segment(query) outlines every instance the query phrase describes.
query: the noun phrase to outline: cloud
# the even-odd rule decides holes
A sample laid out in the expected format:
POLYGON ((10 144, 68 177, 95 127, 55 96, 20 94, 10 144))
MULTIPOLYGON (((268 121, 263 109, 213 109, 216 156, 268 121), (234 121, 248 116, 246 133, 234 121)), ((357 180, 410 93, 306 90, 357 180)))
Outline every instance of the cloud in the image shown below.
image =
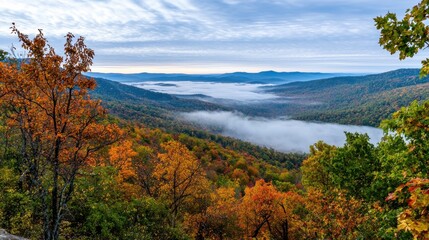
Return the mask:
POLYGON ((131 85, 145 89, 163 93, 183 95, 188 95, 201 94, 215 98, 222 99, 226 99, 242 101, 247 101, 245 102, 274 99, 279 98, 275 95, 262 92, 259 87, 267 85, 259 84, 228 83, 203 82, 183 81, 168 81, 168 85, 162 84, 159 82, 146 81, 148 82, 131 83, 131 85))
POLYGON ((361 126, 344 125, 308 122, 293 120, 272 119, 260 118, 251 118, 238 113, 226 112, 217 112, 197 111, 199 112, 183 113, 179 115, 186 120, 203 126, 217 129, 224 135, 236 138, 256 144, 273 148, 280 151, 289 152, 309 152, 309 146, 320 140, 332 145, 341 146, 345 143, 345 136, 344 132, 352 132, 367 133, 371 139, 372 143, 377 143, 381 138, 383 134, 381 130, 376 128, 361 126))
POLYGON ((117 70, 134 69, 139 72, 171 68, 178 69, 182 72, 217 72, 233 68, 237 71, 248 69, 255 71, 272 69, 282 71, 358 71, 363 72, 389 70, 393 68, 419 66, 418 61, 402 63, 380 48, 377 43, 377 34, 372 18, 390 11, 395 12, 404 12, 406 8, 418 2, 417 0, 408 1, 334 0, 308 0, 304 1, 292 0, 78 0, 74 1, 62 0, 0 0, 0 48, 7 49, 15 38, 11 36, 9 27, 12 21, 25 33, 34 35, 38 28, 42 28, 55 48, 62 48, 62 37, 68 32, 85 36, 89 46, 96 51, 95 69, 106 71, 110 66, 117 70), (363 60, 358 54, 372 55, 363 60), (387 65, 375 67, 371 66, 381 62, 387 65), (353 68, 354 64, 363 66, 353 68), (346 66, 337 63, 348 63, 346 66))
MULTIPOLYGON (((24 32, 35 32, 38 28, 42 28, 49 34, 59 37, 70 31, 74 33, 87 36, 89 40, 100 41, 115 41, 120 42, 182 39, 193 40, 217 40, 274 38, 279 39, 301 36, 309 37, 317 35, 318 37, 336 34, 356 33, 366 29, 361 20, 353 16, 341 21, 326 18, 326 13, 319 11, 308 15, 295 13, 286 16, 276 12, 267 16, 266 10, 273 10, 288 3, 283 10, 288 12, 294 9, 290 3, 295 1, 253 1, 246 4, 247 11, 242 10, 242 6, 235 6, 228 8, 236 14, 227 14, 223 12, 224 6, 215 1, 203 4, 199 1, 183 0, 145 0, 141 1, 129 0, 116 0, 100 1, 82 0, 78 1, 56 0, 36 0, 32 1, 20 0, 12 1, 0 0, 2 16, 0 20, 1 26, 9 26, 11 22, 16 22, 24 32), (248 18, 249 11, 253 12, 253 18, 248 18)), ((9 35, 10 30, 6 27, 0 29, 0 35, 9 35)))
MULTIPOLYGON (((87 36, 89 39, 97 41, 132 41, 136 39, 146 40, 163 38, 162 30, 172 28, 179 23, 183 26, 199 21, 204 21, 204 15, 203 17, 195 6, 189 0, 147 0, 143 1, 123 0, 94 1, 88 0, 73 1, 61 0, 42 0, 28 1, 20 0, 12 1, 2 0, 0 7, 2 14, 0 22, 2 26, 9 26, 11 22, 16 22, 20 29, 26 32, 33 32, 39 28, 43 28, 48 34, 59 37, 64 36, 68 31, 78 34, 87 36), (156 31, 157 26, 161 31, 156 31)), ((5 35, 9 34, 9 28, 1 28, 0 34, 5 35)), ((169 35, 168 31, 165 35, 169 35)))
MULTIPOLYGON (((77 1, 57 0, 18 0, 12 1, 0 0, 0 8, 2 15, 0 22, 8 26, 12 21, 16 22, 26 31, 34 31, 38 28, 42 28, 57 36, 62 36, 69 31, 88 36, 89 39, 99 41, 139 41, 177 39, 197 40, 212 39, 224 40, 231 39, 275 38, 279 39, 301 37, 340 36, 363 34, 369 29, 373 29, 372 17, 386 12, 383 7, 399 8, 407 4, 389 3, 392 1, 380 1, 383 3, 373 3, 373 1, 345 1, 334 0, 321 2, 313 0, 307 1, 285 0, 197 0, 111 0, 103 1, 81 0, 77 1)), ((0 34, 8 35, 10 30, 6 27, 0 29, 0 34)))

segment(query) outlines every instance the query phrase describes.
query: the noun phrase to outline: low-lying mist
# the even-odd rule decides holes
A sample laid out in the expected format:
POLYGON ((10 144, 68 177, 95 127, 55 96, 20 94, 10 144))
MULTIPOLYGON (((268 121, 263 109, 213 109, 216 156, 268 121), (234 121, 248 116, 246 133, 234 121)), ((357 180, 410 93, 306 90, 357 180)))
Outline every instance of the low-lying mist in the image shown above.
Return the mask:
POLYGON ((282 119, 253 118, 245 116, 239 113, 216 111, 218 112, 196 111, 198 112, 184 113, 180 115, 186 120, 195 123, 207 128, 215 129, 224 135, 236 138, 259 145, 268 147, 285 152, 309 152, 309 146, 320 140, 332 145, 341 146, 345 143, 345 136, 344 132, 352 132, 367 133, 371 139, 372 143, 378 143, 383 135, 382 130, 373 127, 346 125, 323 123, 319 123, 282 119))
POLYGON ((265 86, 271 86, 268 84, 259 84, 237 83, 200 82, 188 81, 171 81, 167 82, 145 81, 146 82, 128 83, 131 85, 148 90, 169 94, 184 95, 191 95, 200 94, 219 99, 224 99, 240 101, 268 100, 278 98, 277 96, 270 93, 266 93, 261 90, 260 87, 265 86))

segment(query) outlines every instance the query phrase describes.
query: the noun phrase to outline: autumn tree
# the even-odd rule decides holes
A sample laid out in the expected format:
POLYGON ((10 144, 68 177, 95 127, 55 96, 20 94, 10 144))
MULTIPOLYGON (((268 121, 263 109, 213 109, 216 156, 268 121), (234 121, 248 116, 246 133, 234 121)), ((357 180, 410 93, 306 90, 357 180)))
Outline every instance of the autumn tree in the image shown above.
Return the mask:
MULTIPOLYGON (((397 155, 400 166, 392 169, 402 171, 402 176, 398 176, 398 171, 394 174, 396 182, 403 182, 386 200, 390 202, 399 198, 405 194, 408 202, 404 209, 398 216, 398 230, 404 230, 412 233, 415 239, 426 239, 429 237, 428 222, 428 216, 427 212, 428 208, 428 160, 429 148, 427 142, 429 128, 427 122, 429 114, 429 102, 425 102, 420 104, 416 101, 406 108, 403 108, 394 114, 392 118, 382 123, 384 130, 396 133, 390 140, 395 140, 395 144, 406 150, 397 155), (407 166, 404 170, 401 166, 407 166), (407 184, 402 181, 408 180, 407 184)), ((409 57, 413 57, 421 50, 426 49, 429 45, 429 27, 427 22, 429 15, 429 0, 421 0, 418 4, 407 10, 403 18, 399 21, 395 13, 391 13, 375 18, 376 26, 381 32, 379 44, 392 54, 398 52, 401 60, 409 57)), ((429 58, 423 60, 420 75, 425 77, 429 72, 429 58)))
POLYGON ((206 179, 202 164, 185 146, 175 141, 170 141, 160 145, 165 151, 165 153, 159 153, 158 156, 159 161, 156 165, 152 176, 159 181, 159 189, 161 196, 168 202, 171 215, 171 226, 175 228, 177 219, 184 206, 193 199, 198 197, 203 194, 208 190, 209 186, 208 180, 206 179))
POLYGON ((133 150, 133 144, 131 140, 125 140, 117 143, 109 148, 109 164, 114 167, 118 170, 117 181, 121 186, 124 192, 130 197, 138 195, 138 185, 136 184, 137 180, 137 174, 133 165, 134 158, 139 154, 133 150))
POLYGON ((367 237, 375 237, 373 236, 365 236, 362 230, 363 224, 374 225, 370 218, 366 214, 366 208, 365 203, 352 197, 347 196, 344 191, 336 190, 330 194, 324 194, 319 190, 313 188, 308 191, 305 203, 305 207, 308 213, 306 217, 303 239, 359 239, 367 237))
POLYGON ((387 201, 392 201, 397 200, 401 202, 407 202, 408 207, 403 210, 398 216, 398 230, 401 230, 411 232, 415 239, 429 239, 429 211, 428 213, 429 205, 429 179, 416 178, 411 180, 405 184, 400 185, 397 189, 386 198, 387 201))
POLYGON ((158 196, 158 188, 156 179, 151 176, 153 172, 155 167, 156 154, 155 154, 153 149, 147 146, 141 146, 137 147, 136 151, 138 155, 137 156, 137 160, 134 166, 136 173, 137 177, 137 181, 139 185, 145 194, 149 196, 154 197, 158 196))
POLYGON ((205 209, 194 214, 189 214, 186 216, 185 223, 190 230, 195 239, 237 239, 242 236, 240 234, 238 207, 238 198, 234 187, 220 187, 210 193, 209 200, 205 209))
MULTIPOLYGON (((254 187, 246 187, 245 192, 240 207, 241 224, 246 233, 246 237, 255 238, 263 234, 268 235, 273 232, 273 223, 276 215, 280 216, 280 212, 284 212, 283 203, 284 195, 275 188, 271 183, 266 183, 263 179, 256 181, 256 182, 254 187)), ((287 218, 282 218, 280 222, 287 228, 287 218)), ((287 230, 286 235, 285 239, 287 239, 287 230)))
POLYGON ((80 168, 85 165, 97 150, 116 141, 120 133, 119 128, 105 122, 106 110, 100 106, 100 102, 90 98, 88 91, 94 89, 96 85, 95 80, 84 77, 82 73, 90 70, 95 52, 85 45, 84 38, 80 36, 76 41, 73 34, 69 33, 65 36, 64 57, 58 55, 48 42, 41 30, 33 39, 19 31, 13 23, 12 33, 17 34, 24 50, 28 52, 27 61, 20 61, 19 67, 13 60, 9 63, 0 63, 0 104, 7 117, 7 127, 20 132, 20 168, 22 185, 30 190, 36 198, 40 199, 40 212, 44 225, 44 239, 58 239, 62 220, 67 210, 67 204, 72 197, 74 189, 74 182, 80 168))
POLYGON ((306 208, 306 198, 297 192, 289 191, 290 192, 282 193, 281 201, 278 205, 277 211, 273 216, 273 218, 270 223, 271 227, 270 230, 270 234, 272 239, 277 239, 281 240, 288 239, 303 239, 304 237, 303 231, 306 229, 306 224, 308 220, 304 218, 306 217, 308 212, 306 208))
POLYGON ((415 100, 410 106, 401 108, 398 112, 394 113, 391 119, 388 119, 382 122, 382 126, 385 132, 389 132, 389 138, 386 138, 386 142, 381 145, 381 149, 390 153, 392 159, 387 158, 384 165, 390 168, 385 169, 385 174, 390 178, 380 179, 385 182, 389 181, 390 185, 387 190, 391 192, 386 199, 387 204, 391 205, 392 210, 397 210, 396 222, 397 234, 404 232, 411 233, 415 239, 427 239, 429 231, 427 227, 428 219, 427 211, 429 206, 428 198, 429 194, 428 188, 429 182, 428 178, 429 174, 428 161, 429 150, 428 137, 428 133, 429 125, 427 121, 429 114, 429 102, 419 103, 415 100))
MULTIPOLYGON (((429 26, 426 24, 429 16, 429 0, 421 0, 418 4, 407 10, 403 18, 399 20, 395 13, 388 13, 384 16, 375 17, 376 28, 381 32, 379 43, 381 46, 392 54, 399 52, 399 59, 403 60, 409 57, 412 57, 421 50, 427 48, 429 45, 429 26)), ((422 61, 421 75, 423 76, 429 74, 429 58, 422 61)))
POLYGON ((333 187, 331 176, 328 170, 327 165, 334 156, 336 152, 336 147, 325 143, 320 141, 310 147, 310 154, 308 158, 304 160, 301 169, 303 175, 302 180, 304 186, 317 188, 322 190, 327 191, 333 187))

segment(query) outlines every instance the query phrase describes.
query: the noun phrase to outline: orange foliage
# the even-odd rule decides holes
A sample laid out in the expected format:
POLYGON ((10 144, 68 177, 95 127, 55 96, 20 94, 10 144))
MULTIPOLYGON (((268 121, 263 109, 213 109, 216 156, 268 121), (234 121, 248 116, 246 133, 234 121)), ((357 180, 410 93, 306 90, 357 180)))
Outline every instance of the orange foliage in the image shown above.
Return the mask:
POLYGON ((244 170, 237 168, 236 168, 231 175, 231 178, 239 181, 241 185, 247 185, 245 184, 249 183, 250 179, 246 172, 244 170))
POLYGON ((246 187, 244 196, 240 205, 241 224, 246 233, 247 237, 255 238, 265 233, 272 231, 271 224, 276 214, 283 211, 282 206, 284 195, 276 190, 276 188, 270 183, 266 183, 263 179, 256 181, 255 187, 246 187))
POLYGON ((238 219, 238 201, 236 197, 235 188, 231 187, 221 187, 211 193, 208 207, 203 211, 186 217, 185 223, 195 239, 232 239, 240 236, 240 229, 238 219))
POLYGON ((429 179, 414 178, 405 184, 400 185, 397 189, 386 198, 387 201, 397 200, 403 192, 408 192, 409 196, 407 203, 408 207, 401 212, 397 218, 398 222, 398 230, 402 230, 407 231, 412 233, 414 239, 429 239, 429 179))
POLYGON ((126 140, 117 145, 113 146, 109 149, 110 162, 111 164, 119 169, 123 179, 133 178, 136 175, 132 167, 132 163, 133 157, 137 156, 137 152, 134 151, 132 147, 133 143, 129 140, 126 140))
POLYGON ((349 198, 342 192, 338 191, 330 195, 324 195, 320 190, 310 189, 307 194, 306 208, 309 212, 308 220, 305 224, 305 238, 320 239, 331 239, 358 238, 359 232, 357 228, 363 224, 369 222, 370 220, 365 214, 365 205, 360 201, 353 198, 349 198))
POLYGON ((27 35, 22 33, 13 25, 11 29, 13 33, 17 34, 23 48, 28 51, 28 59, 18 59, 14 62, 0 63, 0 103, 7 115, 7 128, 18 130, 22 134, 21 143, 22 167, 28 181, 29 188, 42 189, 50 194, 52 202, 42 204, 50 207, 44 210, 46 225, 44 239, 57 239, 63 210, 73 191, 73 183, 79 168, 87 163, 97 150, 116 141, 121 132, 116 125, 108 124, 103 124, 99 121, 106 117, 106 112, 99 101, 91 99, 87 92, 95 88, 96 82, 80 74, 89 70, 95 53, 85 45, 84 38, 80 37, 74 42, 74 35, 70 33, 66 35, 66 42, 64 46, 64 57, 56 54, 54 49, 47 42, 41 30, 32 41, 27 35), (41 185, 41 179, 45 176, 52 176, 52 185, 48 187, 41 185), (48 169, 53 174, 47 174, 48 169))
POLYGON ((306 200, 303 196, 295 192, 290 192, 282 194, 282 201, 280 204, 280 208, 277 209, 276 214, 274 214, 271 225, 271 236, 275 239, 303 239, 302 229, 305 222, 304 217, 306 212, 305 208, 306 200))
POLYGON ((132 195, 137 196, 138 191, 138 187, 135 183, 137 176, 136 172, 133 166, 133 159, 138 153, 134 151, 132 147, 133 143, 129 140, 127 140, 117 144, 113 146, 109 149, 110 164, 118 169, 118 175, 116 179, 117 181, 122 187, 124 191, 127 195, 132 195))
POLYGON ((55 53, 54 49, 48 45, 41 31, 32 41, 13 26, 12 29, 23 43, 23 48, 29 51, 29 60, 16 63, 0 63, 0 102, 9 112, 7 124, 8 128, 19 128, 23 134, 23 144, 28 144, 33 148, 32 157, 43 156, 50 164, 79 165, 85 164, 92 154, 103 146, 116 142, 121 131, 116 125, 108 124, 102 124, 97 120, 106 117, 106 112, 99 102, 90 98, 88 91, 94 89, 96 85, 95 80, 86 78, 80 72, 88 71, 94 54, 92 50, 87 48, 82 37, 73 44, 74 36, 70 33, 66 35, 65 54, 65 60, 55 53))

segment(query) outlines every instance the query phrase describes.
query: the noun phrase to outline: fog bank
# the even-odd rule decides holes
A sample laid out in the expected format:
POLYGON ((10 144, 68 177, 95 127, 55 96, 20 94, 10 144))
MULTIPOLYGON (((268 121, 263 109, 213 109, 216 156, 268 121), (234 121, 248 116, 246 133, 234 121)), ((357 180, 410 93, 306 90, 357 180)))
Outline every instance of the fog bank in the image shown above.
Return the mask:
POLYGON ((320 140, 332 145, 341 146, 345 143, 346 138, 344 132, 352 132, 367 133, 371 139, 372 143, 378 143, 383 135, 382 130, 373 127, 346 125, 323 123, 319 123, 291 120, 279 119, 251 118, 238 113, 226 112, 218 112, 196 111, 198 112, 184 113, 180 114, 185 120, 199 124, 205 127, 215 127, 224 135, 236 138, 259 145, 268 147, 285 152, 309 152, 309 146, 320 140))
POLYGON ((148 90, 169 94, 184 95, 188 95, 201 94, 215 98, 242 101, 263 100, 274 99, 278 98, 275 94, 265 93, 259 88, 263 86, 270 86, 267 84, 258 84, 236 83, 203 82, 187 81, 171 81, 167 82, 145 81, 146 82, 128 83, 131 85, 148 90))

